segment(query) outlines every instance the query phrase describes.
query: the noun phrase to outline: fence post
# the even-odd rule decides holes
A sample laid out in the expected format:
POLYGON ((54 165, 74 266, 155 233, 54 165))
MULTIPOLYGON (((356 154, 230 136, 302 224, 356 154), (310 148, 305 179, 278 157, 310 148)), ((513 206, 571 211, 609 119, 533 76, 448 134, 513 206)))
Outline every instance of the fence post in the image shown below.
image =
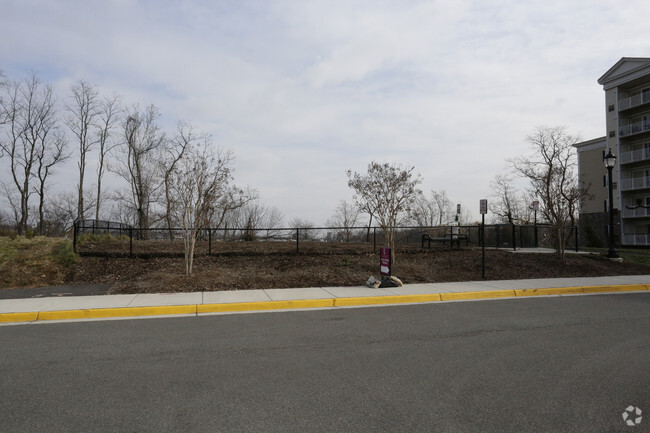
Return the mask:
POLYGON ((300 229, 298 228, 296 228, 296 253, 299 254, 299 245, 300 233, 300 229))
POLYGON ((376 252, 376 227, 373 227, 373 253, 376 252))
POLYGON ((133 245, 133 229, 131 226, 129 229, 129 237, 130 241, 129 248, 129 256, 132 257, 133 253, 132 249, 133 245))

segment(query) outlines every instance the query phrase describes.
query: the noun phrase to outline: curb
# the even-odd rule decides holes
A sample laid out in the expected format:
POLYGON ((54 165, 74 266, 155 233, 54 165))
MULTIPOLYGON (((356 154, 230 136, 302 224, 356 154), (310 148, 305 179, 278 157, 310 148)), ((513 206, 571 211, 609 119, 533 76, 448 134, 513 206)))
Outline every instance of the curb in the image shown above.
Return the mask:
POLYGON ((533 289, 519 289, 412 295, 398 295, 297 300, 210 304, 198 304, 167 306, 105 308, 28 312, 0 313, 0 323, 11 323, 64 320, 118 318, 150 316, 193 315, 236 312, 304 309, 313 308, 326 308, 398 304, 411 304, 448 301, 539 296, 570 295, 625 292, 650 291, 650 284, 631 284, 626 285, 585 286, 533 289))

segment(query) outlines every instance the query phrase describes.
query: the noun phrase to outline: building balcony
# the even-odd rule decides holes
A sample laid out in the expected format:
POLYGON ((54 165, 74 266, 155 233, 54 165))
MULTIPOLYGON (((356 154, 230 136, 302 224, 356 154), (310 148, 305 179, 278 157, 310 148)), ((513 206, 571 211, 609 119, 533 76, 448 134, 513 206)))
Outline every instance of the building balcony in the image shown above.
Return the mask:
POLYGON ((642 133, 650 130, 650 122, 644 121, 636 121, 638 122, 633 122, 626 125, 620 127, 619 134, 620 137, 626 137, 642 133))
POLYGON ((637 162, 641 161, 650 160, 650 148, 645 148, 637 150, 633 151, 623 152, 620 155, 620 160, 619 160, 621 164, 625 164, 637 162))
POLYGON ((623 218, 639 218, 650 217, 650 208, 646 209, 642 207, 634 209, 623 208, 621 214, 623 218))
POLYGON ((619 100, 619 111, 623 111, 632 108, 649 103, 650 103, 650 92, 643 92, 636 95, 630 96, 630 97, 619 100))
POLYGON ((650 175, 645 177, 637 177, 633 178, 621 179, 621 190, 624 191, 642 189, 646 188, 650 188, 650 175))
POLYGON ((629 246, 650 246, 650 234, 624 234, 623 237, 622 244, 629 246))

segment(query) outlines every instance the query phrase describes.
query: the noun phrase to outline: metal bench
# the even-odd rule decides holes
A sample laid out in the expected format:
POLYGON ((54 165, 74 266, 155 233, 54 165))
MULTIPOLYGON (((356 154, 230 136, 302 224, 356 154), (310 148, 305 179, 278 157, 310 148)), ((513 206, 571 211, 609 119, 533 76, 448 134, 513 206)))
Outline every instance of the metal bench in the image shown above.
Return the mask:
POLYGON ((422 233, 422 238, 421 242, 422 244, 422 248, 425 248, 425 241, 427 244, 427 248, 431 248, 431 242, 438 242, 443 244, 443 245, 450 241, 450 247, 453 249, 454 244, 456 244, 457 248, 460 249, 460 244, 461 240, 465 241, 466 245, 469 245, 469 240, 466 234, 455 234, 452 232, 450 232, 443 237, 433 237, 428 233, 422 233))

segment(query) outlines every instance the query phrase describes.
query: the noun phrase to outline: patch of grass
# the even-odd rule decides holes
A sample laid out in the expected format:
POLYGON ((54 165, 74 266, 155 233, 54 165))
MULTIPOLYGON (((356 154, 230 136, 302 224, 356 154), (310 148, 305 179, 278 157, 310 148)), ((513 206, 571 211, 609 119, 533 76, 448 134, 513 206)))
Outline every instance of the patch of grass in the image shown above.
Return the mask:
POLYGON ((76 261, 76 256, 72 250, 72 241, 59 238, 50 238, 39 236, 31 238, 19 236, 14 239, 7 237, 0 237, 0 288, 55 285, 65 283, 66 269, 76 261))
POLYGON ((619 251, 619 255, 622 257, 625 262, 634 263, 643 265, 650 266, 650 251, 646 251, 640 250, 638 251, 619 251))
POLYGON ((51 246, 50 255, 53 260, 60 265, 66 268, 76 262, 77 257, 73 250, 73 245, 72 241, 68 240, 64 240, 63 242, 57 243, 51 246))

